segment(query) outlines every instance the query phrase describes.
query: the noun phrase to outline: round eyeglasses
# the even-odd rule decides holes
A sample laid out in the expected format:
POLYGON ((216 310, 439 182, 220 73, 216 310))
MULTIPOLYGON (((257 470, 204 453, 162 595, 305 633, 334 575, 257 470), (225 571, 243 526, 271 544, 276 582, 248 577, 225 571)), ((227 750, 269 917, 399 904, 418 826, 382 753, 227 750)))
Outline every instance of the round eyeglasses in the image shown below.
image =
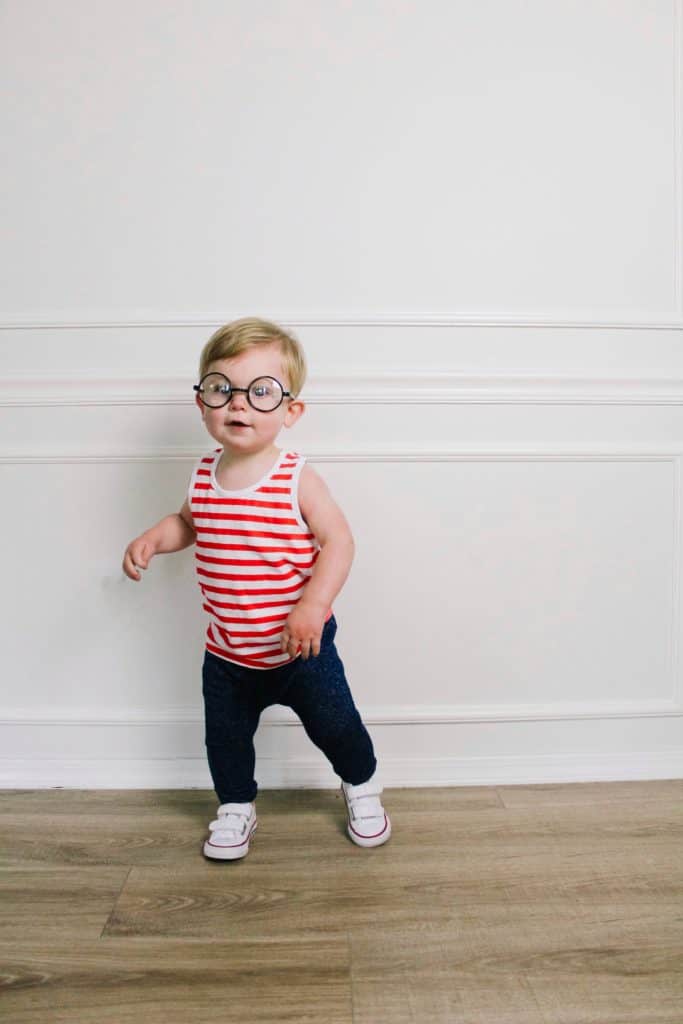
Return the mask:
POLYGON ((224 374, 217 372, 210 372, 203 377, 198 385, 193 385, 193 390, 197 391, 200 401, 206 406, 212 408, 219 408, 228 404, 234 393, 244 393, 250 406, 258 411, 267 412, 273 411, 279 407, 285 397, 292 397, 290 392, 284 390, 279 381, 269 376, 262 376, 253 380, 247 388, 234 387, 224 374))

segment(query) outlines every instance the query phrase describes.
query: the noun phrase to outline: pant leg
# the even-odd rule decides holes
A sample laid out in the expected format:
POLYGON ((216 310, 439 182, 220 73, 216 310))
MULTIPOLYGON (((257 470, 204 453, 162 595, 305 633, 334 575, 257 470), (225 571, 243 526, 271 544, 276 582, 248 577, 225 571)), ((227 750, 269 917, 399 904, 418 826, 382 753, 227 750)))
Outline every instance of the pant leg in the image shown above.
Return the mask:
POLYGON ((220 658, 205 650, 202 672, 205 715, 205 741, 209 766, 215 790, 220 803, 253 801, 257 793, 257 784, 254 777, 255 763, 254 734, 258 725, 261 710, 258 688, 250 677, 250 670, 220 658))
POLYGON ((309 738, 327 757, 336 773, 345 782, 355 785, 365 782, 374 774, 377 764, 371 739, 356 707, 345 676, 344 667, 334 643, 337 625, 333 615, 325 625, 322 636, 320 653, 305 660, 297 658, 297 666, 284 693, 278 698, 279 702, 291 707, 299 717, 309 738))

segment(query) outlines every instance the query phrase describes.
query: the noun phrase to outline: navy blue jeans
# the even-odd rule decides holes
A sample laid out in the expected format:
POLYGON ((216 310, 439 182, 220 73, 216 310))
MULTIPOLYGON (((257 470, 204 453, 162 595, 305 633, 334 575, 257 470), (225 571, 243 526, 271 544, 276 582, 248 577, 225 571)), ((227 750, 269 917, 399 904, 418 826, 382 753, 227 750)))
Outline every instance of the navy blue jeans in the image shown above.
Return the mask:
POLYGON ((346 680, 344 668, 334 643, 337 625, 333 614, 323 628, 320 653, 305 660, 300 656, 290 663, 271 669, 261 670, 235 664, 206 651, 202 671, 205 714, 205 741, 212 780, 220 803, 253 801, 257 793, 257 784, 254 778, 255 754, 253 739, 262 710, 271 705, 280 704, 292 708, 300 719, 309 738, 323 751, 342 780, 353 785, 360 785, 375 773, 376 763, 372 742, 356 708, 346 680))

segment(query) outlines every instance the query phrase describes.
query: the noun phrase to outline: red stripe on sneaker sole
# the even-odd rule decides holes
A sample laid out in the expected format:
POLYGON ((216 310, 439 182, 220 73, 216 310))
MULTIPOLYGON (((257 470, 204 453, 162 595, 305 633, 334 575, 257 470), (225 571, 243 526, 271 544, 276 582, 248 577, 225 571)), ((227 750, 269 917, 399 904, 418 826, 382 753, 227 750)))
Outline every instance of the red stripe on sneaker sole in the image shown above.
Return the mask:
POLYGON ((377 833, 370 835, 363 834, 354 829, 349 816, 349 826, 356 836, 362 839, 372 839, 377 837, 383 834, 387 829, 387 818, 385 812, 384 819, 384 827, 377 833))

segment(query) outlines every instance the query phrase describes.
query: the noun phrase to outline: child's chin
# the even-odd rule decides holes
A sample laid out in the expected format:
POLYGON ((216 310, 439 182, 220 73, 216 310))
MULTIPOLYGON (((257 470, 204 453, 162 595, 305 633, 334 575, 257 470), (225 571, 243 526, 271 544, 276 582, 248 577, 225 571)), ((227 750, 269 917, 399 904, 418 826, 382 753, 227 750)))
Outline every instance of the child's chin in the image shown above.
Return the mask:
POLYGON ((228 427, 225 432, 225 436, 232 441, 244 439, 248 438, 253 439, 254 435, 252 427, 242 428, 228 427))

